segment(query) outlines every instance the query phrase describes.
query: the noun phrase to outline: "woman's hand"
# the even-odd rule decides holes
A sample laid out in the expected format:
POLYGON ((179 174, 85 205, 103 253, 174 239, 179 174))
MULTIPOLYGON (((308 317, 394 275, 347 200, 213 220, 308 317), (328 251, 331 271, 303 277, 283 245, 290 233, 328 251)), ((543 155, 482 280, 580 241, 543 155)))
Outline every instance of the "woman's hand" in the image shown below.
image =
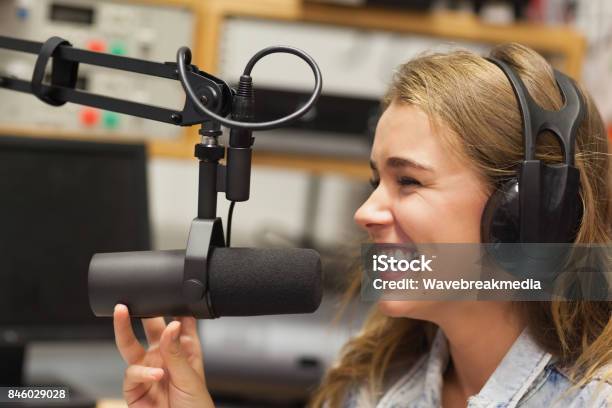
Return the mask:
POLYGON ((200 343, 195 319, 191 317, 183 317, 166 325, 162 317, 142 319, 149 347, 146 351, 134 335, 127 307, 123 305, 116 305, 114 312, 114 326, 116 343, 120 353, 127 364, 123 386, 123 395, 130 408, 168 407, 195 408, 214 408, 212 399, 206 387, 200 343))

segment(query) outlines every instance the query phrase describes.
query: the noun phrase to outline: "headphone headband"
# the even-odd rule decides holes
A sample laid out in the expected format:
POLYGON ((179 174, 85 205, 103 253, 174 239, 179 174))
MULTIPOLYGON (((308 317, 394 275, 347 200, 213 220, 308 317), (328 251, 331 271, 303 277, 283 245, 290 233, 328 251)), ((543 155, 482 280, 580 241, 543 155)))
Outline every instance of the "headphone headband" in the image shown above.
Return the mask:
POLYGON ((585 115, 583 99, 574 82, 566 75, 555 69, 554 73, 557 85, 561 92, 565 105, 558 111, 545 110, 533 100, 520 76, 505 62, 495 58, 486 59, 498 66, 504 73, 510 82, 519 105, 522 121, 524 140, 524 160, 535 160, 535 152, 538 135, 547 130, 556 135, 563 150, 565 164, 573 166, 574 162, 575 143, 577 130, 585 115))

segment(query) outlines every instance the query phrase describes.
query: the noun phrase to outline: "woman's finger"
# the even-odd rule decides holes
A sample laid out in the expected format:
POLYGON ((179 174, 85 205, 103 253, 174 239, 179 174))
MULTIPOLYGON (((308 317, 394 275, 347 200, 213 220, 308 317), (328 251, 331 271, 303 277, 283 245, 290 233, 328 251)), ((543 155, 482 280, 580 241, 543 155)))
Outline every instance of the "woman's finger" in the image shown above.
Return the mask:
POLYGON ((145 318, 141 319, 142 321, 148 343, 151 346, 155 345, 159 342, 162 333, 166 326, 166 324, 163 317, 156 317, 152 318, 145 318))
POLYGON ((149 383, 158 381, 162 378, 164 374, 164 370, 162 368, 150 367, 139 365, 131 365, 126 369, 123 388, 124 392, 128 392, 138 385, 144 383, 149 383))
POLYGON ((195 341, 191 336, 181 335, 180 340, 181 347, 185 352, 187 360, 191 367, 196 371, 202 380, 204 380, 204 373, 203 360, 201 354, 200 345, 199 341, 195 341))
POLYGON ((114 310, 113 321, 115 336, 115 341, 118 349, 125 362, 131 365, 140 361, 145 356, 145 350, 136 338, 134 334, 127 307, 125 305, 117 304, 114 310))
POLYGON ((198 337, 197 324, 197 322, 195 318, 190 316, 185 316, 176 318, 179 322, 181 322, 182 329, 182 333, 183 335, 187 335, 195 337, 198 337))
POLYGON ((138 399, 150 389, 150 384, 158 381, 162 379, 164 375, 164 370, 160 368, 141 366, 143 365, 130 365, 126 370, 123 385, 123 391, 126 402, 130 403, 138 399))
POLYGON ((196 319, 192 317, 181 317, 177 319, 181 322, 182 329, 180 338, 182 347, 189 355, 188 361, 192 367, 200 376, 204 381, 204 371, 202 351, 202 346, 200 341, 196 319))
POLYGON ((199 359, 202 356, 201 345, 197 329, 197 322, 195 318, 191 317, 180 317, 176 318, 181 324, 181 343, 185 346, 184 350, 190 355, 197 356, 199 359))
POLYGON ((189 362, 187 356, 181 347, 179 338, 181 333, 181 322, 174 321, 169 324, 162 334, 160 341, 160 348, 161 354, 169 374, 169 380, 178 388, 184 392, 191 395, 202 393, 204 390, 203 378, 194 369, 189 362))

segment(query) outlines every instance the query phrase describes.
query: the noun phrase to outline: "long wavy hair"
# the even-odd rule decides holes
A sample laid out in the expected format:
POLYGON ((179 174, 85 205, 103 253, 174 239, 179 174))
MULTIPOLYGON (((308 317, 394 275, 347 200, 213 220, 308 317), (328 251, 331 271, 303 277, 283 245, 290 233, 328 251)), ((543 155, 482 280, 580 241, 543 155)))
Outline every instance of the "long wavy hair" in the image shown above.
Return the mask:
MULTIPOLYGON (((384 109, 393 101, 418 107, 427 113, 434 126, 445 126, 451 136, 446 142, 483 176, 492 189, 503 180, 515 175, 516 166, 523 158, 522 124, 518 105, 509 81, 499 68, 482 57, 467 51, 455 51, 420 56, 400 66, 396 72, 383 102, 384 109)), ((393 318, 383 315, 374 307, 359 334, 345 345, 337 363, 329 369, 311 401, 311 407, 340 407, 351 387, 367 385, 373 396, 380 396, 385 376, 393 357, 402 354, 401 361, 408 366, 428 351, 436 328, 433 323, 406 318, 393 318)), ((540 346, 557 358, 575 384, 584 384, 601 372, 603 367, 612 361, 612 326, 611 319, 612 301, 572 301, 516 302, 517 308, 526 319, 528 328, 540 346)), ((575 165, 580 169, 583 216, 575 243, 610 243, 610 180, 607 137, 602 119, 590 96, 580 87, 588 110, 577 134, 575 165)), ((506 62, 520 75, 533 99, 543 108, 557 110, 564 104, 555 81, 552 68, 545 59, 533 50, 515 43, 496 46, 490 55, 506 62)), ((563 161, 559 144, 551 135, 543 135, 538 142, 536 158, 551 163, 563 161)), ((358 295, 360 281, 357 275, 347 292, 347 299, 358 295)), ((610 378, 612 373, 606 371, 603 377, 610 378)))

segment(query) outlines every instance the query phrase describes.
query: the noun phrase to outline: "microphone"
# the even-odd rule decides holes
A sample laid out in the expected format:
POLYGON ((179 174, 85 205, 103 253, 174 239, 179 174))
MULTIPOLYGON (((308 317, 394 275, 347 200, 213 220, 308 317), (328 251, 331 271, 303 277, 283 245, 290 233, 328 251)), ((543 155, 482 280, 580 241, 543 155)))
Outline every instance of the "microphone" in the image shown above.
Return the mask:
POLYGON ((284 248, 278 249, 210 247, 200 285, 184 285, 185 250, 150 251, 95 254, 90 262, 88 279, 90 306, 96 317, 112 316, 116 303, 126 304, 132 317, 177 316, 189 315, 202 319, 226 316, 250 316, 280 314, 312 313, 320 306, 322 295, 322 279, 320 255, 312 249, 284 248))

